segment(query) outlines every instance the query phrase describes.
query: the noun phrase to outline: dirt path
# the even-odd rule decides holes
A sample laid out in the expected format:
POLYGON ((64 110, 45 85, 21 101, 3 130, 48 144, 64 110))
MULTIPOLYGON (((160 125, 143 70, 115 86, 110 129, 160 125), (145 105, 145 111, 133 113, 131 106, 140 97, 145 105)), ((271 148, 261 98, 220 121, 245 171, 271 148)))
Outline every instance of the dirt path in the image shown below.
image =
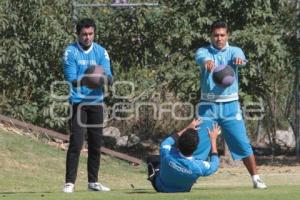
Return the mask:
MULTIPOLYGON (((264 158, 258 158, 258 171, 262 178, 266 183, 270 187, 277 185, 300 185, 300 164, 295 157, 285 157, 281 156, 281 157, 272 158, 268 157, 264 158)), ((222 163, 221 167, 216 174, 212 176, 199 179, 196 186, 201 187, 219 186, 232 187, 241 186, 252 187, 252 183, 249 175, 246 169, 241 162, 236 162, 231 166, 226 163, 222 163)))

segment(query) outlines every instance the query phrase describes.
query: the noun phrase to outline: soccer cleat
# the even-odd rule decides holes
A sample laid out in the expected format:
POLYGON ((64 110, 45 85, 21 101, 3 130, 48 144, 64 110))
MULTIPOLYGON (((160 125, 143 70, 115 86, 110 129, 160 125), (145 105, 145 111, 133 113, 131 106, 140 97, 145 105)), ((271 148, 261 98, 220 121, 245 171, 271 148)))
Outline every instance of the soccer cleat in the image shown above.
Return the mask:
POLYGON ((266 189, 267 187, 265 183, 260 179, 257 179, 253 181, 253 187, 256 189, 266 189))
POLYGON ((67 193, 71 193, 74 192, 74 184, 72 183, 65 183, 63 188, 63 192, 67 193))
POLYGON ((88 189, 91 191, 102 191, 107 192, 105 191, 110 191, 110 188, 107 187, 97 182, 92 182, 94 183, 88 183, 88 189))

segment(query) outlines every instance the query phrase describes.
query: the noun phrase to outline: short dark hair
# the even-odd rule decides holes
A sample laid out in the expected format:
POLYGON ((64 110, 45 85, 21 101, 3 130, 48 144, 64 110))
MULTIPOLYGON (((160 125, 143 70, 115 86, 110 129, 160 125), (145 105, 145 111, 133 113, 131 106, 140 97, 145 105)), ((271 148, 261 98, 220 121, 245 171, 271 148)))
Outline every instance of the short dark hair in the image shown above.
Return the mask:
POLYGON ((85 28, 93 27, 95 32, 96 30, 96 25, 93 19, 88 18, 84 18, 79 21, 78 22, 76 26, 76 33, 79 34, 82 29, 85 28))
POLYGON ((211 26, 211 34, 215 29, 224 28, 228 31, 227 32, 228 34, 229 30, 228 26, 226 22, 221 20, 216 20, 218 21, 214 21, 211 26))
POLYGON ((199 138, 196 130, 190 129, 188 129, 179 137, 177 147, 178 145, 178 148, 183 155, 188 156, 192 155, 194 151, 195 151, 197 147, 199 142, 199 138))

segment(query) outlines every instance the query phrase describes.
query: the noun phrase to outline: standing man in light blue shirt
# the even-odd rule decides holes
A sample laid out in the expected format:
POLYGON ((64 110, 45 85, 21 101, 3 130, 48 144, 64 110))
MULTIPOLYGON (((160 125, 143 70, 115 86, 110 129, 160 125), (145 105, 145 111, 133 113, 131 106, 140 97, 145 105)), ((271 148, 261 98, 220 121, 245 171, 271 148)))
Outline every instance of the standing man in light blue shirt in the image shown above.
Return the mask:
POLYGON ((76 30, 78 40, 67 47, 64 52, 63 61, 63 66, 65 79, 71 85, 69 102, 71 106, 71 119, 69 120, 70 132, 71 132, 66 161, 66 173, 63 191, 67 193, 72 193, 74 190, 74 186, 77 174, 80 154, 84 140, 84 133, 87 128, 88 156, 87 170, 88 180, 88 189, 94 191, 110 191, 110 189, 98 182, 98 173, 100 165, 100 160, 101 152, 100 152, 102 132, 103 128, 104 112, 103 101, 104 97, 103 84, 105 83, 112 84, 112 75, 110 65, 110 60, 107 51, 100 45, 94 42, 96 27, 95 23, 92 19, 86 18, 81 20, 77 23, 76 30), (102 76, 98 79, 99 87, 93 88, 89 88, 86 80, 90 78, 85 75, 87 71, 93 71, 96 67, 100 68, 102 76))
POLYGON ((157 192, 189 192, 196 181, 199 177, 211 175, 216 172, 219 166, 219 161, 216 141, 221 129, 215 124, 212 131, 208 130, 205 131, 210 140, 211 149, 212 153, 210 161, 199 160, 192 155, 201 139, 198 137, 197 130, 200 123, 201 123, 199 119, 195 119, 184 129, 168 137, 160 143, 160 153, 159 157, 149 157, 147 161, 148 165, 148 180, 151 181, 152 185, 157 192))
POLYGON ((199 158, 205 160, 209 154, 210 148, 209 138, 205 132, 206 128, 212 127, 214 123, 218 123, 221 126, 224 137, 234 160, 242 160, 252 178, 254 188, 263 189, 268 188, 266 186, 257 173, 255 158, 247 135, 244 122, 240 108, 238 92, 238 68, 245 66, 246 62, 245 56, 242 50, 238 47, 230 46, 228 43, 229 32, 227 24, 222 21, 215 21, 211 27, 211 44, 205 47, 199 48, 196 53, 196 62, 201 68, 201 98, 198 111, 200 117, 204 120, 198 132, 201 139, 197 149, 194 153, 194 156, 199 158), (221 65, 231 65, 235 73, 235 81, 228 87, 224 88, 215 84, 212 78, 212 72, 214 68, 221 65))

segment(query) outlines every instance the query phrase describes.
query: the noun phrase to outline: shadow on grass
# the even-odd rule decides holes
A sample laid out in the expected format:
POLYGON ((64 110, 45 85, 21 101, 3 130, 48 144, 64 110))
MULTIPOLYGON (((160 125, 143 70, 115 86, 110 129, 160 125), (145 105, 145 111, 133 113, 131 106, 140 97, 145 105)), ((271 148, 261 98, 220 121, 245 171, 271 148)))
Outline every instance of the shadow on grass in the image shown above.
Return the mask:
POLYGON ((54 192, 48 192, 50 191, 44 192, 36 192, 28 191, 26 192, 0 192, 0 198, 3 197, 8 197, 12 195, 22 195, 31 194, 36 195, 41 197, 45 197, 47 195, 45 194, 50 194, 54 192))
POLYGON ((46 191, 47 192, 40 191, 36 192, 30 191, 26 191, 28 192, 0 192, 0 195, 4 195, 8 194, 6 195, 13 194, 44 194, 42 193, 49 194, 54 192, 46 191))
POLYGON ((132 189, 131 191, 127 191, 124 193, 129 194, 156 194, 157 192, 151 189, 132 189))

